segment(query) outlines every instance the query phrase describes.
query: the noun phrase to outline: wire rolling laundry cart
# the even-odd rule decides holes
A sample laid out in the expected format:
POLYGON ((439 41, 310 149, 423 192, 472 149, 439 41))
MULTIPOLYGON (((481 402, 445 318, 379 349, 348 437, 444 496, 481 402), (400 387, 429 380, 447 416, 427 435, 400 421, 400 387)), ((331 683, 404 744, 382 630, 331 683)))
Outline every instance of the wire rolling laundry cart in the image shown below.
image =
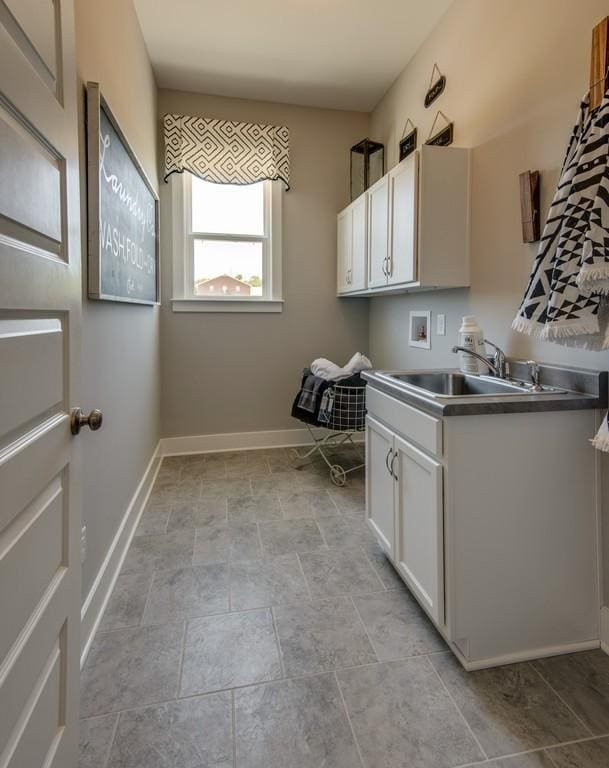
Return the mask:
MULTIPOLYGON (((313 442, 312 447, 303 453, 294 448, 292 454, 296 460, 305 460, 317 452, 329 468, 331 481, 338 486, 344 486, 348 474, 364 467, 365 461, 359 446, 352 438, 365 430, 366 402, 366 382, 358 375, 345 380, 344 384, 339 381, 328 386, 323 393, 316 422, 312 424, 307 420, 300 418, 307 426, 313 442), (329 455, 330 450, 347 444, 351 445, 361 461, 357 466, 345 468, 342 464, 332 461, 329 455)), ((306 372, 303 381, 303 392, 305 386, 306 372)))

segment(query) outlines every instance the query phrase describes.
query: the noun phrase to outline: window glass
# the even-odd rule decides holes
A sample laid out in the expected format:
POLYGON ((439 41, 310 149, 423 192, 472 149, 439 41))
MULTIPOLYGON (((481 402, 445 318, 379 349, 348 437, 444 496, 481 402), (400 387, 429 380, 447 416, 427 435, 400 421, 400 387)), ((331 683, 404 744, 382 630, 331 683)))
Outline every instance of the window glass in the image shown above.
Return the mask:
POLYGON ((263 242, 212 240, 201 238, 194 241, 194 296, 261 296, 263 291, 262 285, 263 267, 263 242))
POLYGON ((210 183, 193 176, 192 181, 192 231, 217 234, 256 235, 260 236, 264 235, 264 182, 248 185, 229 185, 210 183))

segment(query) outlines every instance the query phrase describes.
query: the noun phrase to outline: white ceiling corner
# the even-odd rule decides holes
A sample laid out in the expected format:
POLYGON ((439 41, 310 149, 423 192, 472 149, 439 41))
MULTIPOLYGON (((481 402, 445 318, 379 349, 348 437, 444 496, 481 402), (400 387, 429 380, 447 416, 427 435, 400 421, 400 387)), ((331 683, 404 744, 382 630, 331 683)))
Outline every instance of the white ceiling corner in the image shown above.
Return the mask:
POLYGON ((453 0, 134 0, 145 40, 160 87, 233 97, 350 110, 370 111, 376 104, 444 14, 453 0))

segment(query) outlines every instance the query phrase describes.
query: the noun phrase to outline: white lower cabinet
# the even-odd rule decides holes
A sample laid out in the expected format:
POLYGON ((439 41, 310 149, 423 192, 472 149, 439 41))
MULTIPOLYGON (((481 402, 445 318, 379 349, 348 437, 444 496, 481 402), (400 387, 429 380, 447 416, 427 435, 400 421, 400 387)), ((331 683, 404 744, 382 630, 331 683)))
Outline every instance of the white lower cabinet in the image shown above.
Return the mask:
POLYGON ((394 436, 390 430, 374 419, 367 417, 366 444, 366 472, 367 518, 370 526, 382 544, 386 552, 393 558, 395 557, 395 525, 394 502, 394 477, 391 473, 390 463, 393 458, 394 436))
POLYGON ((369 385, 367 397, 366 464, 366 511, 368 523, 395 569, 467 670, 599 647, 599 607, 597 501, 600 479, 597 459, 589 441, 597 429, 594 410, 468 415, 439 418, 369 385))
POLYGON ((395 479, 395 497, 396 545, 395 562, 400 573, 412 591, 436 622, 444 623, 443 533, 442 465, 397 435, 394 439, 394 456, 392 467, 395 479))

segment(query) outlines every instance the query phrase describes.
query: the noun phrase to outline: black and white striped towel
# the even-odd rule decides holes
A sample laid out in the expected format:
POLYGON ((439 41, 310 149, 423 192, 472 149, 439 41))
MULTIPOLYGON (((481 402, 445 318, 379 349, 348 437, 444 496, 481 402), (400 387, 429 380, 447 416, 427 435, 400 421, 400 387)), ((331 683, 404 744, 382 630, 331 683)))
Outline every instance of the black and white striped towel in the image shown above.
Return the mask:
MULTIPOLYGON (((588 95, 581 103, 578 119, 570 138, 557 189, 550 209, 524 298, 513 324, 515 330, 547 340, 594 349, 609 349, 609 303, 606 298, 609 293, 609 89, 600 106, 590 111, 588 95)), ((593 443, 598 447, 609 452, 609 429, 606 421, 593 443)))

